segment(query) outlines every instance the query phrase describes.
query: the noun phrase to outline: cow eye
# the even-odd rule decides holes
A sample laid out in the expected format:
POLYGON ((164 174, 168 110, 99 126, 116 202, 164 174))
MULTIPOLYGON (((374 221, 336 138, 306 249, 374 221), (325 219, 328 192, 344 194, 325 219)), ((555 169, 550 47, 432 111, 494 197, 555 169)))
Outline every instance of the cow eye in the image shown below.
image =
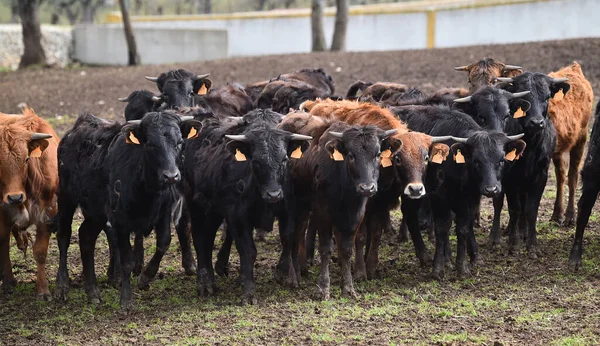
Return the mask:
POLYGON ((30 159, 29 155, 27 158, 26 156, 25 163, 26 165, 29 161, 30 159))
POLYGON ((428 154, 426 155, 425 155, 424 159, 425 161, 429 161, 429 157, 430 158, 428 154))

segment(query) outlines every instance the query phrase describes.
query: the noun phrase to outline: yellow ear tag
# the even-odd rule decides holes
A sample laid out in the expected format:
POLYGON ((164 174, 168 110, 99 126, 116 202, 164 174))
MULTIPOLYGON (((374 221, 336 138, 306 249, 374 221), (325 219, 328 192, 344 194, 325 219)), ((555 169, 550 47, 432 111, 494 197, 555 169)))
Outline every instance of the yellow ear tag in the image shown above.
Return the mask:
POLYGON ((523 111, 521 107, 519 107, 515 112, 513 115, 513 118, 520 118, 525 116, 526 115, 524 111, 523 111))
POLYGON ((187 139, 191 139, 196 138, 198 137, 198 133, 196 129, 194 128, 196 127, 191 127, 191 128, 188 134, 187 139))
POLYGON ((385 168, 391 166, 392 164, 392 162, 390 158, 392 155, 391 150, 389 149, 387 149, 383 151, 380 156, 380 162, 381 166, 385 168))
POLYGON ((198 91, 198 95, 203 95, 207 94, 208 90, 205 85, 204 83, 198 91))
POLYGON ((332 155, 331 156, 333 160, 338 161, 344 161, 344 157, 343 156, 338 150, 334 148, 334 151, 332 155))
POLYGON ((455 156, 454 157, 455 162, 460 164, 464 164, 465 163, 465 159, 461 152, 461 150, 457 150, 457 152, 455 156))
POLYGON ((126 142, 129 144, 135 144, 139 145, 140 144, 139 140, 135 136, 133 132, 134 131, 130 131, 128 137, 127 135, 126 142))
POLYGON ((302 154, 301 146, 298 146, 297 149, 296 149, 291 153, 290 157, 295 159, 299 159, 301 158, 303 153, 302 154))
POLYGON ((440 164, 444 161, 444 157, 441 150, 440 150, 431 158, 431 162, 438 164, 440 164))
POLYGON ((554 101, 559 101, 563 99, 564 98, 564 94, 562 89, 559 89, 559 91, 555 93, 555 94, 553 98, 554 101))
POLYGON ((517 155, 516 154, 516 149, 513 149, 513 150, 506 154, 505 158, 509 161, 514 161, 517 155))
POLYGON ((247 160, 245 155, 240 151, 236 148, 235 160, 238 161, 245 161, 247 160))
POLYGON ((29 155, 30 158, 37 158, 41 157, 42 153, 42 151, 39 146, 34 149, 33 149, 29 155))

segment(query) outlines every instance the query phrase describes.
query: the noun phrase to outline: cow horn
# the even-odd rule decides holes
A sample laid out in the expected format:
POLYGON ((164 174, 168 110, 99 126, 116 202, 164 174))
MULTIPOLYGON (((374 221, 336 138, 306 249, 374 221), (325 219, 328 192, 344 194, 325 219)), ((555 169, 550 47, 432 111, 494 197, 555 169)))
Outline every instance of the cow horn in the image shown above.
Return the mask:
POLYGON ((194 116, 181 116, 180 119, 181 122, 184 122, 189 121, 194 119, 194 116))
POLYGON ((514 141, 520 139, 524 136, 524 133, 522 133, 520 134, 508 136, 507 137, 508 140, 510 141, 514 141))
POLYGON ((246 135, 226 135, 224 136, 231 140, 245 142, 247 140, 246 135))
POLYGON ((313 137, 305 135, 293 133, 290 139, 293 140, 312 140, 313 138, 313 137))
POLYGON ((467 103, 471 102, 472 98, 472 96, 466 96, 468 97, 460 98, 453 100, 453 102, 458 103, 467 103))
POLYGON ((227 118, 232 121, 238 124, 242 124, 244 120, 244 118, 242 117, 228 116, 227 118))
POLYGON ((306 111, 306 107, 305 109, 306 103, 310 100, 305 100, 307 101, 302 102, 299 106, 298 110, 302 111, 306 111))
POLYGON ((200 75, 196 75, 193 79, 194 80, 201 80, 206 78, 210 76, 210 73, 206 74, 200 75))
POLYGON ((31 137, 31 140, 35 140, 48 139, 53 137, 54 136, 50 134, 40 133, 35 132, 37 133, 33 133, 31 137))
POLYGON ((129 96, 121 98, 118 98, 118 101, 123 102, 128 102, 129 100, 129 96))
POLYGON ((511 83, 513 82, 513 78, 503 77, 497 77, 494 79, 498 82, 502 82, 511 83))
POLYGON ((432 139, 432 143, 437 143, 442 142, 448 140, 452 138, 452 136, 432 136, 431 139, 432 139))
POLYGON ((466 66, 462 66, 454 67, 454 70, 459 71, 468 71, 469 67, 468 65, 464 65, 466 66))
POLYGON ((140 119, 138 120, 133 120, 127 121, 127 124, 136 125, 137 125, 141 124, 142 120, 140 119))
POLYGON ((524 96, 530 94, 531 91, 527 90, 527 91, 518 92, 514 93, 510 93, 510 99, 519 98, 524 96))
POLYGON ((156 95, 152 96, 152 98, 151 98, 153 102, 160 102, 162 100, 160 96, 154 96, 156 95))
POLYGON ((511 65, 505 65, 504 69, 507 70, 515 70, 522 69, 522 67, 521 66, 511 65))
POLYGON ((148 81, 155 82, 155 84, 158 80, 158 77, 155 77, 145 76, 145 80, 146 78, 148 81))
POLYGON ((343 138, 343 134, 342 132, 338 132, 330 131, 329 134, 334 137, 341 138, 343 138))
POLYGON ((551 78, 551 81, 554 83, 560 83, 565 82, 569 80, 568 78, 551 78))
POLYGON ((456 142, 460 143, 464 143, 466 144, 468 140, 468 138, 464 138, 451 136, 452 140, 454 140, 456 142))
POLYGON ((391 130, 386 130, 383 135, 383 138, 386 138, 397 133, 399 131, 396 129, 389 129, 391 130))

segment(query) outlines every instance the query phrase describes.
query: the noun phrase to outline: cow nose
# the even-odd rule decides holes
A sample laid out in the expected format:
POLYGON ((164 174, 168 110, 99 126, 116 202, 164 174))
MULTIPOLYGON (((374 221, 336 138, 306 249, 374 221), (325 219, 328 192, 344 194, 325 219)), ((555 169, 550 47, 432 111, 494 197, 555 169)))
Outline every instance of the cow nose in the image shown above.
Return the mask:
POLYGON ((7 198, 8 203, 14 205, 18 205, 22 203, 24 199, 24 195, 22 194, 18 194, 14 195, 8 195, 7 198))
POLYGON ((165 183, 172 184, 176 183, 176 182, 180 181, 180 172, 177 170, 173 171, 167 171, 163 173, 163 176, 165 183))
POLYGON ((266 192, 267 201, 273 203, 280 201, 283 197, 283 191, 280 189, 276 189, 278 190, 271 190, 266 192))
POLYGON ((489 197, 495 196, 498 192, 498 186, 494 185, 495 186, 489 186, 484 189, 484 194, 489 197))
POLYGON ((359 193, 366 197, 370 197, 374 195, 377 191, 377 187, 375 183, 362 183, 360 184, 359 184, 357 189, 358 193, 359 193))
POLYGON ((425 193, 425 188, 423 184, 417 183, 411 183, 413 184, 408 184, 405 193, 409 198, 418 198, 422 197, 425 193))
POLYGON ((532 121, 533 125, 538 127, 540 128, 544 128, 545 124, 544 119, 532 119, 532 121))

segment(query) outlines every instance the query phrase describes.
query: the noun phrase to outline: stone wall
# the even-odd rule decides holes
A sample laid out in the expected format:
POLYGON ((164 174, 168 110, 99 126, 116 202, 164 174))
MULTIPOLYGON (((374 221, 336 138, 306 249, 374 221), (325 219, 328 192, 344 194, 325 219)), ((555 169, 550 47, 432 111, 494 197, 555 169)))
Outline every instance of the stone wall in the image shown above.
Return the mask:
MULTIPOLYGON (((73 31, 71 27, 52 26, 48 25, 42 25, 42 46, 44 47, 47 59, 47 63, 51 65, 63 67, 72 62, 73 48, 73 31)), ((0 25, 0 69, 17 69, 23 50, 22 33, 21 26, 17 24, 10 24, 8 25, 0 25)))

